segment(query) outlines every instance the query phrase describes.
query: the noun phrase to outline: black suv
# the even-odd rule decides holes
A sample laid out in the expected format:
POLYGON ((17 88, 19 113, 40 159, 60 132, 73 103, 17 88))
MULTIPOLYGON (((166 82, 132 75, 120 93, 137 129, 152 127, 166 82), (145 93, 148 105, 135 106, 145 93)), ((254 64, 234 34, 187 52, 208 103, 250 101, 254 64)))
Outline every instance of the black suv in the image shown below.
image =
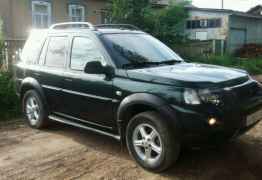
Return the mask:
POLYGON ((126 143, 129 151, 132 156, 141 166, 150 171, 159 172, 171 166, 178 158, 182 145, 201 143, 223 142, 245 132, 259 122, 262 116, 262 85, 251 78, 246 71, 210 65, 187 63, 177 54, 158 40, 131 25, 100 25, 94 26, 89 23, 63 23, 54 25, 48 30, 36 30, 32 32, 20 56, 21 60, 17 65, 15 70, 16 76, 17 93, 21 97, 23 110, 29 125, 34 128, 43 128, 52 121, 56 121, 89 130, 112 137, 126 143))

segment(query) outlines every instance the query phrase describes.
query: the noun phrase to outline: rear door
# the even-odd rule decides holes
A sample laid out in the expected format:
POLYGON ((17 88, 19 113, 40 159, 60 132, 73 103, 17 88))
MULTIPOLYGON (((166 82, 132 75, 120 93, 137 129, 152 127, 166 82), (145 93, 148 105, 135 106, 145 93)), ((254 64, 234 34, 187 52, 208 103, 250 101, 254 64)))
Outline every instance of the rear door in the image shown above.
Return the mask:
POLYGON ((68 54, 69 40, 68 36, 50 36, 47 41, 44 47, 40 56, 39 65, 40 63, 41 67, 39 70, 40 81, 46 95, 49 107, 52 112, 56 112, 56 111, 60 112, 64 110, 62 94, 62 89, 63 77, 66 65, 68 54))

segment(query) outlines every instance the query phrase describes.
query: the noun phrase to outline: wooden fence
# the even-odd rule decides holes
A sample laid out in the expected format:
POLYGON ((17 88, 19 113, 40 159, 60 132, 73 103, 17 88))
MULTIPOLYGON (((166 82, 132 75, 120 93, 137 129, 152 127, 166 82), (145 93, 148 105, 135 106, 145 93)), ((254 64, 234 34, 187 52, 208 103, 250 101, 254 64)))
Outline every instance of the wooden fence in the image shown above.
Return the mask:
POLYGON ((183 57, 187 58, 194 57, 207 57, 211 55, 224 55, 226 51, 226 45, 225 41, 221 40, 210 40, 208 41, 203 41, 189 42, 181 45, 181 44, 176 45, 173 49, 183 57))

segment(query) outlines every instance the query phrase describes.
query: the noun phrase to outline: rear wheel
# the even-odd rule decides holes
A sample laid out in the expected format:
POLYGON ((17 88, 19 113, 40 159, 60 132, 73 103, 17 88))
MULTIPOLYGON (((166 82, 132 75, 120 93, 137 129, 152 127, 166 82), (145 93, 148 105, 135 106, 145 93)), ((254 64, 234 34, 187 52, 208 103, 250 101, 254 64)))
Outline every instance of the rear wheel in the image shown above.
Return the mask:
POLYGON ((34 90, 30 90, 26 92, 23 98, 23 111, 28 124, 32 127, 35 128, 40 129, 46 127, 48 124, 48 116, 41 98, 38 93, 34 90))
POLYGON ((126 138, 128 149, 130 153, 137 163, 147 170, 155 172, 160 172, 165 170, 171 166, 177 159, 179 155, 180 149, 180 145, 178 137, 175 137, 171 130, 165 122, 161 115, 155 112, 145 112, 139 114, 132 118, 128 125, 127 129, 126 138))

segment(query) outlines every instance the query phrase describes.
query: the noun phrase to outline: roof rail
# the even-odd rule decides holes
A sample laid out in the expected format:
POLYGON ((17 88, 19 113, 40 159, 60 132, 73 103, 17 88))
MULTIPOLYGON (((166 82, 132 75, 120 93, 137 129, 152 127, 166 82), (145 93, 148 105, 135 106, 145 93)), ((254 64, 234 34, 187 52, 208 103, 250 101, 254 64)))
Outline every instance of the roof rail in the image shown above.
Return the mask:
POLYGON ((118 27, 119 28, 126 29, 141 30, 139 28, 133 25, 129 24, 98 24, 100 25, 96 25, 93 27, 100 28, 107 28, 107 27, 111 28, 109 27, 113 28, 117 28, 118 27))
POLYGON ((95 30, 95 28, 91 23, 87 22, 67 22, 63 23, 60 23, 54 24, 48 29, 57 29, 62 28, 60 29, 65 29, 69 27, 70 28, 77 26, 79 27, 83 26, 92 30, 95 30))

